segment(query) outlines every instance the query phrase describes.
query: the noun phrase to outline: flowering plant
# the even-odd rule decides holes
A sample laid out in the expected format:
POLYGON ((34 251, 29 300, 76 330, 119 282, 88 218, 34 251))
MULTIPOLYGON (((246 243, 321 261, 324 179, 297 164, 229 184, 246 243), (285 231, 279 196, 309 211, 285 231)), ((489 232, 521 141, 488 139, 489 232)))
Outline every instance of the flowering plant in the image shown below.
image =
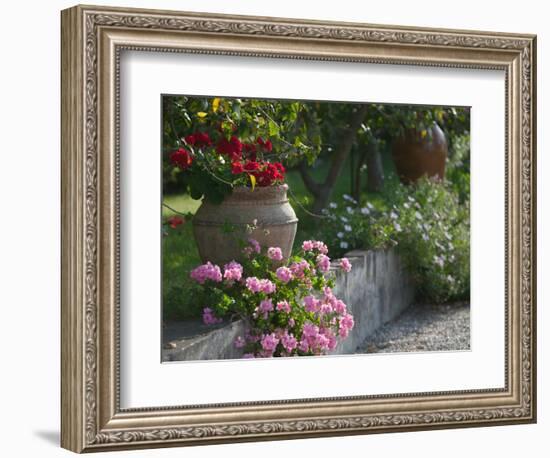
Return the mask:
POLYGON ((189 188, 192 197, 199 200, 203 195, 214 202, 221 202, 225 195, 229 194, 234 186, 248 186, 253 189, 257 186, 263 187, 276 185, 284 183, 285 169, 282 163, 275 160, 276 156, 273 152, 273 146, 270 140, 259 137, 255 140, 246 142, 233 135, 228 137, 220 133, 218 138, 213 139, 207 132, 198 131, 182 138, 184 145, 169 154, 169 159, 173 166, 180 172, 184 173, 185 183, 189 188))
POLYGON ((469 255, 470 251, 469 210, 469 201, 459 202, 458 194, 453 191, 449 183, 423 178, 413 186, 398 185, 388 193, 385 203, 359 205, 351 196, 343 195, 343 202, 331 202, 323 212, 326 217, 325 223, 319 231, 324 238, 337 254, 354 249, 374 249, 395 247, 406 263, 409 272, 416 282, 419 299, 440 303, 452 300, 460 300, 469 297, 470 279, 469 255))
MULTIPOLYGON (((304 242, 300 251, 284 262, 280 247, 269 247, 265 251, 256 240, 250 239, 243 251, 243 264, 233 261, 221 267, 208 262, 193 269, 190 275, 195 283, 193 294, 203 305, 203 320, 205 324, 216 324, 227 318, 237 317, 243 320, 246 332, 235 340, 235 346, 243 349, 245 358, 321 355, 334 350, 339 339, 346 339, 354 325, 354 318, 347 310, 347 305, 333 294, 334 280, 329 274, 331 263, 326 245, 322 242, 309 240, 304 242)), ((351 263, 344 257, 338 264, 345 273, 351 271, 351 263)))

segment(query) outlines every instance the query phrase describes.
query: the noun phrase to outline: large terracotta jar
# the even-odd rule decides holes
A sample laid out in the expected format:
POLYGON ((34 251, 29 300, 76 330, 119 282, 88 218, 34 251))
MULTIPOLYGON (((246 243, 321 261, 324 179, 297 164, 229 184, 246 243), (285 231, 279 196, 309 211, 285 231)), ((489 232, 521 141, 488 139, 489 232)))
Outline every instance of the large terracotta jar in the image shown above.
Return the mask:
POLYGON ((203 262, 209 261, 215 264, 222 265, 233 260, 242 259, 242 245, 238 242, 252 238, 257 240, 263 248, 268 247, 281 247, 284 258, 288 258, 291 254, 297 227, 298 220, 294 211, 288 200, 287 193, 288 186, 286 184, 277 186, 249 188, 245 187, 238 187, 218 205, 205 200, 199 208, 193 219, 193 230, 199 253, 203 262), (246 232, 247 225, 257 226, 251 233, 246 232))
POLYGON ((392 154, 398 175, 402 183, 407 184, 413 183, 423 176, 432 177, 443 179, 445 174, 445 168, 448 151, 447 141, 444 133, 438 125, 434 123, 428 130, 426 135, 422 136, 420 132, 414 129, 409 129, 402 135, 395 140, 392 147, 392 154))

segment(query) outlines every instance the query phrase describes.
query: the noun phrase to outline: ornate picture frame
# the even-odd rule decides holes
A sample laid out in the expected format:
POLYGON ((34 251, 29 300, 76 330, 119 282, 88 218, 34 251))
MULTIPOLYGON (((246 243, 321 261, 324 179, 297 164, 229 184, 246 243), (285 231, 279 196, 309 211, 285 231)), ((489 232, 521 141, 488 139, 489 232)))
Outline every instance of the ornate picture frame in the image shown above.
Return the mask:
POLYGON ((262 440, 525 423, 536 422, 536 80, 536 36, 529 35, 373 25, 86 6, 78 6, 62 11, 62 337, 62 406, 61 445, 71 451, 82 452, 262 440), (119 127, 120 53, 124 50, 151 52, 175 52, 386 64, 497 70, 505 71, 506 220, 505 226, 505 388, 490 389, 297 400, 132 409, 120 408, 119 295, 120 259, 119 244, 119 127))

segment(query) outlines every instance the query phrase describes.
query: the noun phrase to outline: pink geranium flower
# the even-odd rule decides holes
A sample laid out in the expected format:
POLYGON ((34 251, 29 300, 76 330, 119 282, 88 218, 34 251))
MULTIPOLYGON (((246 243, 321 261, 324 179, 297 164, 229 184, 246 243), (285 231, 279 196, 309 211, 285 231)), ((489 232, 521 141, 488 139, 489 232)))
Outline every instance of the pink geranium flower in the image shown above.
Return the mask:
POLYGON ((271 299, 265 299, 260 302, 259 309, 262 312, 268 312, 273 311, 274 307, 271 299))
POLYGON ((290 313, 291 309, 291 307, 289 303, 285 300, 283 301, 281 301, 276 304, 276 309, 279 311, 284 311, 282 312, 290 313))
POLYGON ((261 249, 259 242, 256 240, 251 238, 250 240, 249 238, 249 243, 250 245, 256 253, 260 253, 261 249))
POLYGON ((203 313, 202 317, 204 324, 210 325, 215 324, 221 323, 223 321, 222 319, 215 316, 213 310, 207 307, 203 309, 203 313))
POLYGON ((310 265, 309 264, 306 260, 300 260, 302 261, 292 263, 289 267, 294 277, 298 278, 300 279, 304 277, 304 273, 305 271, 310 269, 310 265))
POLYGON ((317 263, 317 267, 318 267, 320 271, 325 273, 329 271, 330 269, 330 258, 324 254, 319 254, 316 259, 317 263))
POLYGON ((259 279, 256 277, 248 277, 245 281, 245 285, 251 292, 256 293, 263 292, 267 294, 273 293, 276 289, 276 285, 268 279, 259 279))
POLYGON ((261 291, 265 293, 266 294, 270 294, 276 291, 276 286, 274 283, 267 279, 262 279, 261 281, 260 279, 261 287, 261 291))
POLYGON ((288 353, 290 353, 297 347, 298 343, 296 338, 291 334, 286 334, 281 338, 281 342, 283 346, 288 353))
POLYGON ((244 347, 246 343, 243 337, 239 336, 235 339, 234 344, 234 346, 237 348, 242 348, 244 347))
POLYGON ((309 295, 304 297, 304 302, 305 310, 308 312, 315 312, 319 310, 319 300, 314 297, 314 296, 309 295))
POLYGON ((287 267, 283 266, 282 266, 278 268, 277 267, 276 273, 277 277, 280 281, 284 283, 288 283, 293 277, 292 271, 287 267))
POLYGON ((334 311, 339 314, 341 315, 345 313, 347 308, 346 304, 341 300, 339 299, 337 299, 334 305, 334 311))
POLYGON ((340 266, 344 272, 350 272, 352 268, 352 266, 348 258, 342 258, 340 261, 340 266))
POLYGON ((302 329, 303 336, 308 337, 315 337, 319 332, 319 327, 309 322, 308 322, 303 325, 303 331, 302 329))
POLYGON ((256 277, 248 277, 245 281, 246 286, 251 292, 256 293, 260 292, 261 290, 261 284, 260 280, 256 277))
POLYGON ((242 265, 235 261, 232 261, 224 266, 224 279, 231 281, 237 281, 241 280, 243 271, 242 265))
POLYGON ((297 348, 303 352, 308 352, 309 350, 309 344, 307 340, 305 339, 300 340, 300 341, 297 348))
POLYGON ((279 342, 279 340, 274 333, 270 333, 272 334, 267 334, 262 337, 261 342, 260 342, 263 349, 267 351, 272 353, 276 348, 276 347, 279 342))
POLYGON ((283 256, 281 248, 277 247, 270 247, 269 249, 268 247, 267 255, 269 259, 276 261, 281 261, 283 258, 283 256))
POLYGON ((191 271, 190 275, 193 280, 200 284, 204 284, 206 280, 211 280, 215 282, 222 282, 222 276, 220 268, 216 265, 214 265, 210 262, 207 262, 206 264, 199 266, 191 271))

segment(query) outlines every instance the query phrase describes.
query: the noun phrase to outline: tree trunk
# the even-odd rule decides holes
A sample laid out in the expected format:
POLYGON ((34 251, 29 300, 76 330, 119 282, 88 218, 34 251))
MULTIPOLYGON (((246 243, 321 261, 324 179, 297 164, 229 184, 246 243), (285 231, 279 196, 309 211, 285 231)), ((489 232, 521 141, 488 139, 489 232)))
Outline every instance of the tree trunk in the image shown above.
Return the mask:
POLYGON ((367 147, 362 147, 359 156, 357 165, 354 171, 354 176, 353 174, 352 180, 353 186, 352 197, 358 202, 360 201, 361 189, 362 173, 363 173, 362 169, 367 160, 368 150, 367 152, 367 147))
POLYGON ((314 180, 309 173, 306 162, 302 162, 300 166, 300 172, 305 185, 308 190, 314 196, 313 213, 319 213, 328 205, 334 186, 343 169, 345 161, 357 139, 357 132, 367 113, 367 104, 361 106, 358 110, 354 112, 350 121, 348 129, 346 129, 341 142, 332 157, 330 168, 324 183, 319 183, 314 180))
POLYGON ((381 192, 384 184, 384 174, 381 155, 379 148, 379 141, 373 138, 373 141, 368 144, 367 149, 367 192, 381 192))

